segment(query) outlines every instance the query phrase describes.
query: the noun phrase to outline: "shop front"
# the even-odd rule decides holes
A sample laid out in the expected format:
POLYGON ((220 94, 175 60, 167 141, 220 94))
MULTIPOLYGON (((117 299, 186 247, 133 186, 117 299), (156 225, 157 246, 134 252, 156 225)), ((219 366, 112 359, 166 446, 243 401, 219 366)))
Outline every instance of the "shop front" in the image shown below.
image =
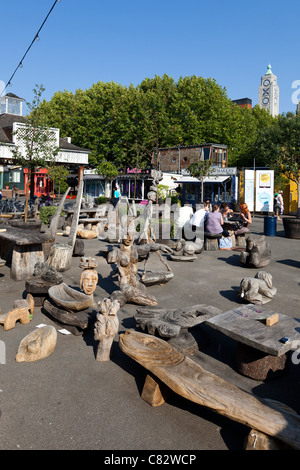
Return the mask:
POLYGON ((182 205, 186 202, 192 205, 194 205, 208 199, 213 203, 219 204, 223 202, 227 202, 230 204, 236 202, 237 198, 237 168, 214 168, 210 175, 203 179, 203 200, 202 197, 202 185, 200 180, 187 174, 186 174, 176 181, 181 187, 181 195, 182 205))

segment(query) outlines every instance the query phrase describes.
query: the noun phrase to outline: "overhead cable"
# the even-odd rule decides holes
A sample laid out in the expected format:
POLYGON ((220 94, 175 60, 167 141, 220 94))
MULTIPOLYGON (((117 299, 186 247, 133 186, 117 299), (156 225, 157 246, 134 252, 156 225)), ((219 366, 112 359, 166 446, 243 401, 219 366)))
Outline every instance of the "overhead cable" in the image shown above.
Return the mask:
POLYGON ((23 67, 23 62, 26 56, 34 43, 39 40, 39 34, 47 20, 54 8, 57 2, 61 1, 59 0, 55 0, 55 1, 48 13, 39 29, 35 35, 31 43, 27 49, 21 60, 20 60, 18 65, 11 76, 1 93, 0 96, 1 97, 7 87, 11 85, 11 82, 18 69, 23 67))

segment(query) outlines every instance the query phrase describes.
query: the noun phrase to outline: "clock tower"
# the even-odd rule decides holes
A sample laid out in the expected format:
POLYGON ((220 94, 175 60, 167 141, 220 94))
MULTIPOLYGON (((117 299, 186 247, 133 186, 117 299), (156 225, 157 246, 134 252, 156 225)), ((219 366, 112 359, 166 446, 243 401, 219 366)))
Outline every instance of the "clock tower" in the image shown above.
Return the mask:
POLYGON ((274 117, 279 114, 279 89, 277 81, 277 77, 273 74, 271 69, 271 65, 268 65, 267 71, 265 75, 261 77, 261 84, 259 88, 259 96, 258 103, 260 107, 270 111, 270 114, 274 117))

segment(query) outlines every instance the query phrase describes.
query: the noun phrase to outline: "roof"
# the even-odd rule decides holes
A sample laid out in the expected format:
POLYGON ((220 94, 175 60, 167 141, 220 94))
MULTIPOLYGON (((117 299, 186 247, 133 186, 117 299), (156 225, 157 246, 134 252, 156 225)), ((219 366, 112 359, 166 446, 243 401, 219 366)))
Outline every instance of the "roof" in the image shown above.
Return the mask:
POLYGON ((8 93, 3 97, 9 97, 17 99, 24 101, 24 99, 19 97, 16 95, 12 93, 8 93))
POLYGON ((213 146, 223 148, 227 148, 227 145, 223 144, 215 143, 204 143, 202 144, 193 145, 183 146, 179 146, 160 148, 157 150, 161 151, 178 149, 180 147, 181 151, 182 149, 201 148, 209 146, 213 146))
MULTIPOLYGON (((16 122, 27 123, 27 118, 23 116, 5 113, 0 114, 0 143, 7 143, 14 144, 11 138, 13 125, 16 122)), ((59 142, 59 148, 61 149, 73 151, 82 151, 89 152, 90 150, 82 148, 73 144, 69 142, 64 138, 60 137, 59 142)))

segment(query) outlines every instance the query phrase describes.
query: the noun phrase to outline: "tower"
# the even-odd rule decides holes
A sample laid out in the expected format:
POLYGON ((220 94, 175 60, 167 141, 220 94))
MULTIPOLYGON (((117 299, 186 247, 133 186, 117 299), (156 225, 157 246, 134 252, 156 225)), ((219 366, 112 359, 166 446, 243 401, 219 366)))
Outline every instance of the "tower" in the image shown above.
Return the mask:
POLYGON ((279 89, 277 81, 277 77, 273 74, 271 69, 271 65, 269 63, 266 74, 261 77, 261 83, 259 89, 259 94, 258 103, 260 107, 264 109, 269 110, 271 115, 274 117, 279 114, 279 89))

